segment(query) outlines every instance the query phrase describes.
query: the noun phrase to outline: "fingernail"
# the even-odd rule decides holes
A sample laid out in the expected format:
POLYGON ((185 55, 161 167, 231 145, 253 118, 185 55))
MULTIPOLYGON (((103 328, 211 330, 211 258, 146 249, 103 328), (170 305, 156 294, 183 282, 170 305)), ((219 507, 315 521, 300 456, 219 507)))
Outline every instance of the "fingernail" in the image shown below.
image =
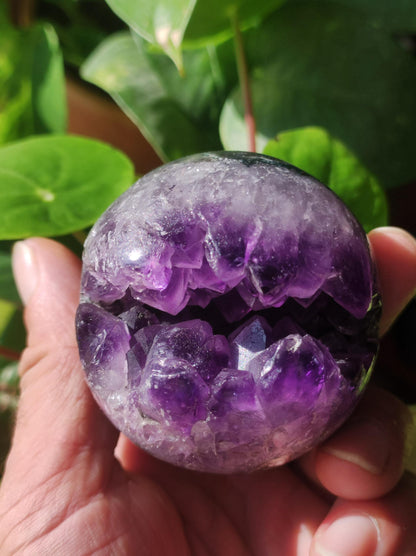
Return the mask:
POLYGON ((12 265, 14 277, 17 289, 24 305, 28 303, 36 287, 38 280, 38 276, 37 267, 33 251, 27 241, 20 241, 14 244, 12 254, 12 265))
POLYGON ((321 450, 342 460, 356 465, 360 467, 364 470, 374 475, 380 475, 385 471, 390 457, 390 450, 388 441, 386 441, 386 431, 382 425, 375 420, 358 420, 350 422, 340 429, 335 438, 330 440, 322 446, 321 450))
POLYGON ((375 554, 380 536, 379 528, 376 520, 367 514, 347 516, 338 519, 321 532, 319 532, 315 542, 314 553, 321 556, 360 556, 363 554, 375 554))

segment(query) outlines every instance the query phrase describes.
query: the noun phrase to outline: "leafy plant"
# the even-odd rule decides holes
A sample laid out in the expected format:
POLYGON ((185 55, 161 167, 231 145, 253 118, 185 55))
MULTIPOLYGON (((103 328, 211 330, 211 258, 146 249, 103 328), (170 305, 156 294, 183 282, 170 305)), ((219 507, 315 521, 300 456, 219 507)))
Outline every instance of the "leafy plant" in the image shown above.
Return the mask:
POLYGON ((393 9, 374 0, 363 3, 328 0, 266 1, 255 4, 236 0, 223 3, 220 10, 216 2, 182 1, 184 12, 180 25, 165 7, 172 4, 167 1, 154 2, 152 10, 163 13, 163 26, 176 36, 175 54, 165 42, 156 40, 158 17, 143 19, 148 1, 110 0, 109 3, 131 28, 132 36, 141 35, 142 42, 127 37, 110 38, 93 53, 82 67, 83 77, 106 90, 143 130, 158 152, 166 157, 190 154, 189 144, 179 145, 177 134, 171 132, 178 120, 170 117, 171 102, 200 128, 192 143, 216 148, 220 138, 222 146, 228 149, 247 149, 251 141, 246 132, 247 100, 250 96, 257 129, 256 138, 257 150, 261 151, 267 142, 281 132, 305 126, 321 126, 343 143, 370 169, 384 187, 392 187, 413 180, 412 156, 413 132, 416 122, 414 99, 416 68, 414 58, 399 39, 404 35, 415 31, 414 7, 405 1, 393 9), (192 97, 181 98, 181 90, 195 90, 195 83, 200 83, 203 98, 209 74, 214 84, 225 83, 206 99, 215 109, 209 126, 200 127, 199 115, 193 111, 192 97), (175 59, 184 74, 181 86, 177 86, 178 74, 167 69, 166 59, 163 64, 156 43, 175 59), (201 63, 196 67, 194 61, 207 50, 212 66, 201 63), (242 68, 237 79, 235 67, 243 52, 245 56, 242 68), (166 91, 170 102, 157 102, 163 98, 160 87, 166 91), (146 122, 138 113, 146 105, 146 122), (160 139, 160 126, 168 131, 160 139), (178 63, 179 47, 184 52, 178 63), (143 78, 143 67, 150 80, 143 78), (215 116, 220 109, 220 120, 215 116))
POLYGON ((163 162, 203 150, 249 149, 277 156, 314 175, 336 191, 368 230, 387 223, 388 213, 385 191, 415 180, 413 149, 416 121, 416 59, 410 38, 416 33, 416 6, 409 1, 347 0, 193 0, 107 0, 107 5, 100 0, 32 0, 0 4, 0 199, 2 210, 0 225, 0 371, 1 415, 11 416, 17 393, 15 363, 25 342, 21 307, 12 279, 10 248, 14 240, 36 234, 59 238, 79 254, 86 231, 110 203, 134 181, 133 165, 124 154, 103 143, 67 134, 65 75, 68 71, 111 96, 151 144, 163 162))
POLYGON ((4 4, 0 10, 0 25, 2 30, 0 37, 0 144, 34 133, 53 133, 66 131, 66 109, 64 85, 64 72, 62 56, 54 29, 48 24, 38 24, 29 29, 19 30, 8 24, 4 4))

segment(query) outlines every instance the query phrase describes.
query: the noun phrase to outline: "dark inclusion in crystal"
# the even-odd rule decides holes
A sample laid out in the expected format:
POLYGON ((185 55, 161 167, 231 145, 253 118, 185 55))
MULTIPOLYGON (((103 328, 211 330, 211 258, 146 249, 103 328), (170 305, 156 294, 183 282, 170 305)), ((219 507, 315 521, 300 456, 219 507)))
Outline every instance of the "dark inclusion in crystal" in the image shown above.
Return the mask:
POLYGON ((325 439, 351 414, 368 380, 375 359, 381 301, 375 285, 375 274, 364 231, 346 207, 327 187, 295 168, 270 157, 239 152, 200 154, 167 164, 141 178, 103 214, 91 231, 84 248, 81 302, 76 321, 80 354, 92 393, 110 420, 134 442, 161 459, 188 468, 213 472, 245 471, 286 463, 325 439))

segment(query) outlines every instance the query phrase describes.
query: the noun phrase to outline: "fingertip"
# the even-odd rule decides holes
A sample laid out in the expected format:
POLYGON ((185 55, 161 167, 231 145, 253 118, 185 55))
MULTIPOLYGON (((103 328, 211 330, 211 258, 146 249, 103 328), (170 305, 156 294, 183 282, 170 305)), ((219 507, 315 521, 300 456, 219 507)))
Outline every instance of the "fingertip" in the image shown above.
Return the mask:
POLYGON ((44 238, 31 238, 16 243, 13 250, 12 260, 13 270, 17 288, 25 308, 24 316, 28 335, 28 346, 40 346, 73 343, 74 337, 73 321, 79 296, 81 263, 75 255, 61 244, 52 240, 44 238))
POLYGON ((384 226, 373 229, 369 233, 369 238, 373 241, 380 242, 378 241, 384 242, 388 238, 396 244, 400 245, 402 249, 408 252, 411 257, 416 257, 416 239, 407 231, 401 228, 392 226, 384 226))
POLYGON ((323 449, 317 454, 316 461, 316 471, 318 479, 325 488, 336 496, 351 500, 356 500, 376 498, 383 495, 394 487, 400 479, 403 469, 401 465, 396 462, 390 463, 384 471, 380 472, 371 468, 367 460, 363 457, 352 452, 335 450, 327 451, 323 449))
POLYGON ((35 255, 29 241, 19 241, 14 244, 12 251, 12 265, 13 273, 17 289, 23 304, 26 306, 36 288, 38 281, 38 268, 36 262, 35 255))
POLYGON ((414 525, 416 517, 416 484, 414 476, 407 474, 402 479, 397 486, 383 497, 376 498, 369 500, 355 501, 338 499, 316 531, 310 549, 310 556, 365 556, 372 554, 379 556, 401 555, 408 556, 415 554, 416 542, 416 537, 414 525))
POLYGON ((378 276, 383 302, 383 311, 380 329, 381 335, 385 332, 416 292, 416 239, 406 231, 400 228, 392 227, 382 227, 372 230, 369 234, 369 239, 373 255, 378 271, 378 276))
POLYGON ((406 406, 389 393, 373 388, 366 395, 353 417, 315 452, 314 463, 316 476, 323 486, 335 495, 347 499, 369 499, 384 495, 395 486, 403 474, 406 439, 411 431, 412 418, 406 406))
POLYGON ((21 376, 20 387, 21 391, 12 446, 9 458, 15 474, 18 468, 22 474, 30 472, 32 480, 40 480, 55 468, 64 467, 81 455, 91 456, 100 461, 113 462, 113 453, 118 433, 99 408, 93 399, 84 376, 78 352, 75 334, 75 314, 79 299, 81 262, 75 255, 60 243, 44 238, 31 238, 16 244, 13 254, 13 266, 19 291, 25 306, 24 315, 27 332, 27 346, 22 355, 19 366, 21 376), (32 467, 34 457, 37 465, 32 467))
POLYGON ((321 527, 315 535, 313 547, 311 551, 312 556, 366 556, 372 554, 376 554, 380 532, 380 528, 377 520, 365 512, 361 513, 357 512, 356 514, 341 516, 331 522, 321 527))

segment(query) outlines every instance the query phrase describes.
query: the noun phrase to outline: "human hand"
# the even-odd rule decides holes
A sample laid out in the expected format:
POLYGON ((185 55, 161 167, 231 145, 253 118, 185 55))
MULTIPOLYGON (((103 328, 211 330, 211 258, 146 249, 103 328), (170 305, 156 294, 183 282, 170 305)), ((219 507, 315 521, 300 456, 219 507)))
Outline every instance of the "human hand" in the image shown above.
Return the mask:
MULTIPOLYGON (((5 555, 62 555, 113 554, 151 556, 221 555, 234 556, 350 555, 409 556, 416 553, 416 480, 410 475, 402 476, 405 431, 411 421, 406 407, 391 395, 374 387, 370 388, 351 419, 324 444, 291 465, 245 475, 218 476, 187 471, 156 460, 133 445, 115 430, 96 405, 84 380, 74 336, 74 316, 79 294, 80 262, 61 245, 45 239, 31 239, 17 245, 14 255, 15 276, 25 308, 28 344, 20 362, 21 394, 13 441, 0 491, 0 554, 5 555)), ((416 242, 402 231, 388 228, 372 231, 370 238, 379 273, 384 302, 382 329, 386 329, 414 293, 416 285, 416 242)))

